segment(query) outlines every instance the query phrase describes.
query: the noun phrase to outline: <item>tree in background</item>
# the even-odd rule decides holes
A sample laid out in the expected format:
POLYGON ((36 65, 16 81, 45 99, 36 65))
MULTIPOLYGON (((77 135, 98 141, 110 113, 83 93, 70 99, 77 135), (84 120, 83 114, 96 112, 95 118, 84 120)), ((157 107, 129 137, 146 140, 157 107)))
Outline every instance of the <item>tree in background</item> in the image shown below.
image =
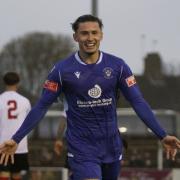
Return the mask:
POLYGON ((33 33, 29 33, 23 36, 13 40, 4 46, 0 54, 0 69, 1 75, 8 71, 17 71, 21 76, 22 81, 21 86, 24 91, 28 92, 30 97, 31 96, 36 98, 40 95, 37 93, 41 92, 42 85, 48 73, 56 61, 65 57, 69 54, 73 52, 75 45, 70 37, 62 35, 55 35, 48 33, 35 32, 33 33))

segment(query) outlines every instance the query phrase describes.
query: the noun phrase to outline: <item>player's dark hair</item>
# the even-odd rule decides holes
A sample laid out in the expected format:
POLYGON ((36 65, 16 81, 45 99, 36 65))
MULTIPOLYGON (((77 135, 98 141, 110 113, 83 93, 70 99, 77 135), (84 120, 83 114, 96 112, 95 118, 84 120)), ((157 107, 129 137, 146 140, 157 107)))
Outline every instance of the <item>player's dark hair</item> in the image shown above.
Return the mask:
POLYGON ((15 72, 8 72, 4 75, 3 80, 6 85, 14 85, 19 83, 20 82, 20 78, 19 75, 15 72))
POLYGON ((73 31, 76 32, 78 30, 79 26, 80 23, 89 22, 97 22, 99 25, 100 29, 104 28, 103 27, 103 25, 102 20, 97 17, 94 16, 90 14, 86 14, 88 15, 83 15, 77 18, 74 23, 71 24, 72 26, 73 31))

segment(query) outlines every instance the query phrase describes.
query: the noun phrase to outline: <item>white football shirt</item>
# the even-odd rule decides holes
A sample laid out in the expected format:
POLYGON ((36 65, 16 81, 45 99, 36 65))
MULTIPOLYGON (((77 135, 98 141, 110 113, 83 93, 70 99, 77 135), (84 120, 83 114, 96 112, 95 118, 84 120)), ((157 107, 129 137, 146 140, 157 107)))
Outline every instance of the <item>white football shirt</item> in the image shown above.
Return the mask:
MULTIPOLYGON (((12 136, 18 129, 21 125, 31 108, 30 101, 26 98, 18 93, 14 91, 5 91, 4 93, 0 94, 0 143, 3 143, 5 140, 9 140, 12 136)), ((22 140, 19 144, 16 153, 27 153, 28 151, 27 136, 22 139, 22 140)))

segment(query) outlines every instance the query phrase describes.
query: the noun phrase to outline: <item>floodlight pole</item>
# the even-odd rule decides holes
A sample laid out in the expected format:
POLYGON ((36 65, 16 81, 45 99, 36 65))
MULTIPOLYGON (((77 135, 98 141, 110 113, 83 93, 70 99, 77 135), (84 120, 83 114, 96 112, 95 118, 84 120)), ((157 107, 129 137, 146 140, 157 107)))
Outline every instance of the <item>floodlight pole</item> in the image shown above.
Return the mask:
POLYGON ((92 0, 91 3, 91 13, 92 15, 97 17, 98 15, 98 0, 92 0))

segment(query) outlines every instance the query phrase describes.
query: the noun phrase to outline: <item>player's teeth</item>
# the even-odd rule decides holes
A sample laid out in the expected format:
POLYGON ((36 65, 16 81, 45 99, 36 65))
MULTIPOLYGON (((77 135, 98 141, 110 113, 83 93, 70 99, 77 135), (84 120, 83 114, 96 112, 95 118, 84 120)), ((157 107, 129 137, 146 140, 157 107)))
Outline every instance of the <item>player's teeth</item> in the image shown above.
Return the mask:
POLYGON ((90 46, 94 46, 94 44, 87 44, 87 46, 92 47, 90 46))

